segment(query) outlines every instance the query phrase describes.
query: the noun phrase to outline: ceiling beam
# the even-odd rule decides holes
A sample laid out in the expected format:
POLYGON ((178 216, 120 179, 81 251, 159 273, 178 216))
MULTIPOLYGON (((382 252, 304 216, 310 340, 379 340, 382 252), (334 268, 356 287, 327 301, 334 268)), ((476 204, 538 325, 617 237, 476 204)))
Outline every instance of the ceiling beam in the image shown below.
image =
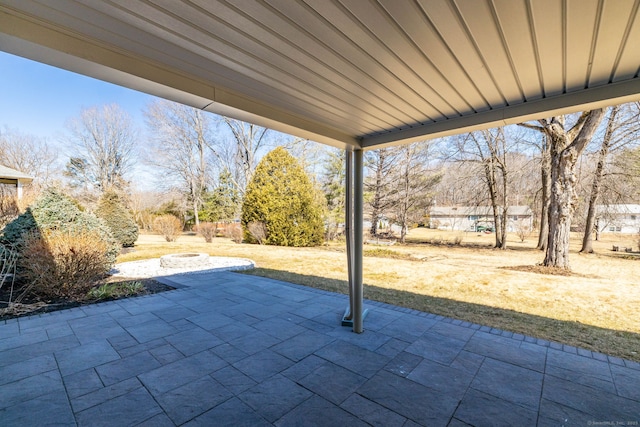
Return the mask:
POLYGON ((373 149, 431 139, 495 127, 503 126, 560 115, 595 109, 624 103, 640 101, 640 77, 629 80, 581 90, 556 96, 536 100, 520 104, 459 117, 438 122, 425 124, 398 131, 362 137, 362 149, 373 149))

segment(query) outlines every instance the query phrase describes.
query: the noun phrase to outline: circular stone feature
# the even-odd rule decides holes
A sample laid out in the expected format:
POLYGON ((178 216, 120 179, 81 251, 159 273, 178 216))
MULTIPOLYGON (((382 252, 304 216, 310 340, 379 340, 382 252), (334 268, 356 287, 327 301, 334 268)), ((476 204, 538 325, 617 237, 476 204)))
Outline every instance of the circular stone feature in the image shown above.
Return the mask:
POLYGON ((209 255, 205 253, 180 253, 176 254, 171 254, 160 257, 160 266, 164 268, 196 268, 206 266, 209 264, 209 255))

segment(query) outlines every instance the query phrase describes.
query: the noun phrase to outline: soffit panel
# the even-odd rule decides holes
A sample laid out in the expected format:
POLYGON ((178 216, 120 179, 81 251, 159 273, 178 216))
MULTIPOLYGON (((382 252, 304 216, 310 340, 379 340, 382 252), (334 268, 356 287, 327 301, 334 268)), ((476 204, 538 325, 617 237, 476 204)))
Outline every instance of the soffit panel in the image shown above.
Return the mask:
POLYGON ((117 83, 126 81, 129 87, 170 95, 173 100, 193 100, 199 108, 230 113, 317 137, 325 142, 333 138, 348 144, 361 140, 365 145, 413 140, 462 128, 489 126, 543 114, 574 111, 585 106, 605 105, 608 97, 625 100, 638 98, 637 82, 640 65, 640 37, 639 0, 221 0, 56 0, 0 0, 0 48, 117 83), (55 51, 71 61, 55 60, 55 51), (603 86, 612 87, 611 91, 591 90, 603 86), (178 91, 156 89, 164 86, 178 91), (16 40, 25 39, 23 48, 16 40))
POLYGON ((640 65, 638 62, 638 58, 640 58, 640 43, 637 41, 640 40, 640 19, 639 12, 640 2, 635 4, 635 9, 629 19, 629 30, 626 42, 620 56, 620 61, 613 77, 613 81, 619 81, 637 77, 640 70, 640 65))
POLYGON ((511 65, 514 72, 514 77, 523 95, 523 99, 530 100, 541 98, 541 90, 542 86, 539 72, 535 65, 537 61, 527 5, 525 0, 495 0, 494 12, 502 32, 502 39, 506 46, 511 65))
POLYGON ((452 2, 432 2, 425 0, 420 0, 420 4, 448 48, 457 59, 462 69, 474 86, 477 87, 485 101, 484 105, 480 104, 475 106, 474 111, 478 112, 488 110, 495 106, 504 105, 504 98, 497 88, 493 79, 486 67, 482 57, 473 44, 472 39, 456 5, 452 2))
MULTIPOLYGON (((357 124, 361 125, 361 131, 373 131, 385 124, 380 122, 373 124, 365 122, 371 115, 354 111, 354 107, 343 100, 326 94, 308 75, 302 75, 300 68, 292 72, 285 67, 279 68, 261 59, 270 57, 273 51, 251 52, 255 42, 246 38, 236 31, 194 10, 182 7, 180 19, 165 9, 159 10, 155 7, 127 2, 122 2, 122 7, 126 9, 130 4, 139 6, 136 10, 121 11, 122 15, 118 19, 126 20, 135 28, 141 28, 144 33, 154 35, 163 45, 162 49, 152 49, 159 43, 151 40, 143 44, 136 41, 141 40, 133 33, 127 42, 133 52, 141 56, 145 55, 150 56, 155 60, 169 63, 172 67, 181 68, 203 79, 217 81, 218 74, 230 82, 231 89, 245 92, 254 97, 266 97, 275 105, 285 108, 297 107, 303 115, 315 115, 323 118, 328 122, 353 126, 357 124), (200 30, 207 27, 216 27, 216 33, 200 30), (306 81, 306 87, 301 84, 306 81)), ((288 68, 299 66, 289 63, 288 68)), ((171 2, 170 7, 179 3, 171 2)))
POLYGON ((491 4, 472 0, 458 0, 457 4, 460 15, 466 18, 465 23, 468 32, 475 49, 482 58, 483 65, 487 70, 492 81, 499 93, 503 104, 518 103, 523 101, 522 91, 517 82, 509 55, 506 51, 501 32, 494 19, 494 12, 491 4))
POLYGON ((541 75, 543 97, 555 96, 564 92, 565 86, 564 73, 565 69, 564 56, 564 38, 563 33, 564 23, 563 19, 564 13, 561 1, 553 0, 540 0, 530 3, 530 10, 537 57, 537 66, 541 75))
POLYGON ((568 18, 566 30, 567 46, 572 46, 572 49, 567 49, 565 54, 566 58, 566 73, 567 77, 566 86, 566 91, 573 91, 582 89, 586 87, 588 83, 588 78, 591 68, 595 30, 597 26, 598 14, 600 9, 598 1, 571 0, 567 2, 567 14, 568 18), (585 31, 586 28, 591 28, 591 31, 585 31))
MULTIPOLYGON (((595 46, 591 71, 589 78, 589 86, 595 86, 608 83, 612 80, 618 64, 618 58, 625 44, 628 27, 628 21, 634 8, 635 0, 620 0, 613 3, 604 3, 597 28, 597 37, 595 42, 595 46)), ((638 39, 630 41, 635 44, 640 42, 638 39)))

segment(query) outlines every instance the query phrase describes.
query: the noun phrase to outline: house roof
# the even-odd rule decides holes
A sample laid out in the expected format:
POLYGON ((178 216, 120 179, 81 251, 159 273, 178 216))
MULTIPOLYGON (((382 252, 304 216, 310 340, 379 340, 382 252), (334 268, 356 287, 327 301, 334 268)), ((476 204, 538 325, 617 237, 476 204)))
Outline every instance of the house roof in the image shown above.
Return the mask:
POLYGON ((274 0, 252 1, 228 0, 156 1, 130 0, 92 1, 0 0, 0 49, 35 60, 210 111, 241 119, 335 146, 369 148, 419 140, 621 103, 640 99, 640 2, 629 0, 333 0, 274 0))
POLYGON ((596 212, 599 214, 606 214, 610 215, 621 214, 636 214, 640 215, 640 204, 615 204, 611 205, 596 205, 596 212))
POLYGON ((0 166, 0 181, 5 180, 15 181, 19 181, 22 183, 28 183, 32 182, 34 178, 24 173, 14 169, 1 165, 0 166))
MULTIPOLYGON (((493 217, 493 209, 489 206, 461 206, 457 207, 453 207, 432 207, 430 211, 431 216, 453 217, 458 216, 469 216, 471 215, 485 217, 493 217)), ((529 206, 510 206, 508 209, 508 215, 512 215, 525 216, 532 215, 532 211, 529 206)))

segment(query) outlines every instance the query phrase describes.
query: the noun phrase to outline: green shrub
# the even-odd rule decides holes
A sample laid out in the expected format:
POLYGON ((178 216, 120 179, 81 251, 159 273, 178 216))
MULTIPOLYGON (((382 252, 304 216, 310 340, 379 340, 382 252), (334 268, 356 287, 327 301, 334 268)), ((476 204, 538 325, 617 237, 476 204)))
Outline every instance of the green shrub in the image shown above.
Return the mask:
POLYGON ((145 289, 143 283, 136 281, 133 282, 111 283, 104 284, 93 288, 87 293, 87 297, 92 300, 105 300, 119 298, 127 296, 137 295, 143 293, 145 289))
POLYGON ((248 225, 254 223, 264 223, 264 238, 261 243, 284 246, 315 246, 322 243, 323 237, 322 207, 317 196, 317 192, 301 165, 282 147, 278 147, 266 155, 258 165, 252 179, 247 187, 242 208, 242 222, 245 240, 249 242, 257 242, 248 225))
POLYGON ((119 242, 122 247, 132 247, 137 239, 139 231, 138 227, 132 215, 122 202, 117 193, 113 192, 105 192, 101 198, 95 212, 96 216, 102 219, 110 230, 113 237, 119 242))
POLYGON ((32 234, 42 233, 46 231, 57 231, 75 234, 80 234, 89 232, 97 234, 106 244, 105 250, 108 261, 113 265, 120 250, 120 245, 116 242, 108 228, 101 219, 90 213, 81 211, 76 202, 58 190, 47 190, 29 207, 20 215, 6 226, 3 231, 2 239, 5 243, 12 244, 20 253, 24 239, 28 236, 33 239, 32 234))
POLYGON ((153 225, 154 231, 158 232, 164 237, 167 242, 174 242, 182 231, 183 226, 181 221, 176 216, 172 215, 162 215, 155 218, 153 225))
POLYGON ((82 300, 95 283, 107 274, 113 263, 108 253, 110 244, 97 231, 77 231, 45 230, 38 232, 32 232, 23 238, 20 257, 18 263, 21 278, 25 280, 35 293, 46 298, 65 298, 73 300, 82 300))

